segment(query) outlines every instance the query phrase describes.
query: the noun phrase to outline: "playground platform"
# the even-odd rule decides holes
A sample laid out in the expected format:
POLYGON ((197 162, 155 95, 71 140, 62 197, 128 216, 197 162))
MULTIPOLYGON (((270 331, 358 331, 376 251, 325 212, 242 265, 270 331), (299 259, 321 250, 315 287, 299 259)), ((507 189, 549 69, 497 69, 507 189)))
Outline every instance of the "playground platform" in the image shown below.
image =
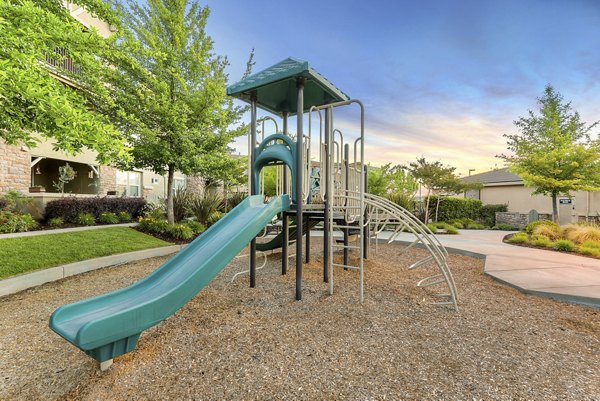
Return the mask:
MULTIPOLYGON (((571 254, 506 244, 502 242, 503 237, 511 232, 506 231, 484 230, 461 230, 459 235, 439 235, 438 239, 449 251, 469 256, 485 258, 485 274, 495 279, 520 290, 525 293, 547 297, 566 302, 583 304, 600 307, 600 260, 571 254)), ((411 242, 413 238, 406 234, 401 234, 397 240, 411 242)), ((380 236, 385 237, 383 232, 380 236)))

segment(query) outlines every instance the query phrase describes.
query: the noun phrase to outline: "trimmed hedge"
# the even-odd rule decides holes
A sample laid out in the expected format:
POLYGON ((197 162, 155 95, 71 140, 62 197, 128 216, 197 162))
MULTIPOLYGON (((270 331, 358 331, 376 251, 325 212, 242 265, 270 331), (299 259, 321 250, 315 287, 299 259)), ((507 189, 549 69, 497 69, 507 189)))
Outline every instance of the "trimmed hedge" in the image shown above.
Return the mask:
POLYGON ((102 213, 113 213, 118 214, 123 211, 134 217, 138 217, 146 202, 144 198, 129 198, 125 197, 117 198, 100 197, 92 198, 86 198, 67 197, 51 201, 46 205, 45 214, 45 221, 56 217, 60 217, 69 222, 75 223, 79 214, 84 213, 92 214, 97 220, 102 213))
MULTIPOLYGON (((455 219, 468 218, 476 221, 480 215, 482 207, 482 203, 480 200, 460 198, 445 197, 441 197, 438 212, 438 221, 447 221, 455 219)), ((436 207, 438 196, 431 196, 430 203, 430 216, 433 220, 435 217, 436 207)))
POLYGON ((496 212, 508 212, 508 204, 488 204, 483 206, 482 207, 480 213, 480 217, 483 224, 489 227, 494 227, 496 224, 496 212))

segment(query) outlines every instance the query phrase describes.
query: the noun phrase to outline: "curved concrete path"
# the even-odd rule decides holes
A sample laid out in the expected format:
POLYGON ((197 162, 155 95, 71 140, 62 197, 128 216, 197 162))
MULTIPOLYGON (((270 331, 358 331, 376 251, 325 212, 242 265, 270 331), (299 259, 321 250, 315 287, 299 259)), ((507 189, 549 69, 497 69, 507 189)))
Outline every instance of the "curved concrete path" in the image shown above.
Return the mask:
MULTIPOLYGON (((498 280, 519 289, 524 292, 568 302, 585 304, 600 307, 600 260, 566 253, 524 247, 506 244, 502 242, 503 237, 512 232, 489 230, 461 230, 459 235, 438 235, 440 242, 450 251, 473 256, 485 257, 485 273, 498 280)), ((412 242, 411 236, 402 234, 398 239, 403 242, 407 241, 412 242)))

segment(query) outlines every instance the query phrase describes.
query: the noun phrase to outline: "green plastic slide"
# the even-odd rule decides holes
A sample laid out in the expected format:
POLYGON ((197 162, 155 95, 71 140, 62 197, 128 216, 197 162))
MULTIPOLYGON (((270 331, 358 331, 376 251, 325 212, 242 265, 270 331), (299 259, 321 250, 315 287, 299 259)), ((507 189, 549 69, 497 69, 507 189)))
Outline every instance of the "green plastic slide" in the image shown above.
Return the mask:
POLYGON ((50 328, 71 343, 99 362, 104 362, 133 350, 142 331, 157 324, 174 313, 182 307, 204 287, 268 224, 275 215, 289 209, 290 205, 289 197, 285 195, 273 198, 269 204, 264 204, 261 194, 247 198, 199 237, 145 278, 130 286, 107 294, 63 306, 57 309, 50 318, 50 328))

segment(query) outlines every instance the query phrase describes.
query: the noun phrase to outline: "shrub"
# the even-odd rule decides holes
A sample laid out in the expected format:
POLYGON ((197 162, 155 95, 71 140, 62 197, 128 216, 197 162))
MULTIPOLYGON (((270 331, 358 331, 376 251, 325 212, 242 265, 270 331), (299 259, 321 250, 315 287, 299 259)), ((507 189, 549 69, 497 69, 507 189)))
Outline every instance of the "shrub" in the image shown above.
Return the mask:
POLYGON ((533 235, 530 241, 531 244, 535 246, 542 247, 550 247, 554 245, 550 238, 547 237, 543 235, 533 235))
POLYGON ((492 227, 496 225, 496 212, 508 212, 508 204, 489 204, 481 207, 480 214, 480 219, 483 223, 483 224, 487 226, 492 227))
POLYGON ((412 210, 413 208, 413 201, 410 196, 400 192, 396 192, 398 193, 388 194, 387 193, 386 198, 392 202, 398 205, 407 210, 412 210))
MULTIPOLYGON (((480 200, 461 198, 441 197, 438 212, 438 220, 443 221, 449 221, 453 219, 468 218, 474 220, 478 218, 482 207, 482 203, 480 200)), ((436 205, 438 197, 433 195, 430 200, 430 216, 435 218, 436 205)))
POLYGON ((574 242, 581 244, 587 241, 600 241, 600 228, 592 226, 587 226, 575 225, 566 229, 562 232, 565 238, 574 242))
POLYGON ((181 221, 193 215, 192 210, 192 206, 196 197, 196 195, 186 188, 178 188, 175 192, 173 199, 173 205, 174 217, 175 221, 181 221))
POLYGON ((24 232, 29 231, 36 228, 38 225, 37 223, 30 214, 21 214, 9 211, 2 211, 0 214, 0 233, 7 233, 24 232))
POLYGON ((204 231, 205 229, 204 225, 194 220, 185 220, 180 223, 186 225, 192 230, 192 231, 194 235, 196 235, 204 231))
POLYGON ((125 197, 117 198, 101 197, 91 198, 66 197, 49 202, 46 207, 45 216, 46 220, 55 217, 62 217, 65 221, 72 222, 77 222, 78 215, 82 213, 92 214, 95 218, 99 218, 101 213, 111 212, 116 214, 120 212, 126 212, 135 217, 139 216, 146 202, 143 198, 129 198, 125 197))
POLYGON ((64 224, 64 219, 61 217, 55 217, 48 220, 48 225, 52 227, 56 227, 61 226, 64 224))
POLYGON ((492 227, 493 230, 499 230, 510 231, 514 231, 518 230, 518 229, 507 224, 501 223, 502 224, 498 224, 492 227))
POLYGON ((224 211, 227 212, 231 210, 241 203, 248 195, 247 193, 241 192, 231 193, 225 200, 224 203, 224 211))
POLYGON ((209 224, 212 225, 219 221, 224 215, 223 213, 219 211, 216 211, 212 213, 209 218, 208 221, 209 224))
POLYGON ((138 229, 144 232, 152 233, 157 234, 162 234, 166 232, 168 228, 169 224, 168 224, 167 220, 161 219, 156 219, 149 217, 147 218, 141 218, 139 222, 138 229))
POLYGON ((428 223, 427 226, 431 232, 435 234, 437 231, 437 225, 434 223, 428 223))
POLYGON ((218 211, 221 206, 223 199, 219 194, 210 192, 206 192, 203 196, 196 196, 192 205, 192 211, 197 220, 203 224, 210 223, 209 219, 210 219, 213 214, 218 211))
POLYGON ((145 218, 152 218, 157 220, 160 219, 165 219, 166 215, 165 203, 159 203, 149 202, 144 205, 140 211, 140 215, 145 218))
POLYGON ((8 205, 8 201, 5 199, 0 198, 0 211, 7 209, 8 205))
POLYGON ((192 238, 194 234, 192 230, 188 225, 182 224, 171 224, 167 226, 166 233, 171 237, 175 239, 182 240, 188 240, 192 238))
POLYGON ((483 225, 478 223, 471 223, 466 226, 467 229, 481 230, 487 228, 483 225))
POLYGON ((586 255, 590 255, 596 257, 600 257, 600 242, 594 241, 589 241, 589 240, 580 245, 579 250, 580 253, 586 255))
POLYGON ((451 234, 453 235, 458 234, 458 229, 455 227, 451 225, 446 225, 448 226, 444 227, 446 234, 451 234))
POLYGON ((551 221, 547 220, 538 220, 527 224, 524 229, 526 233, 531 234, 533 234, 534 229, 539 226, 542 225, 547 225, 553 227, 558 231, 559 230, 559 226, 555 223, 551 221))
POLYGON ((109 224, 116 224, 120 222, 120 221, 116 214, 111 212, 103 212, 105 213, 101 213, 99 217, 99 221, 102 223, 109 224))
POLYGON ((529 237, 526 233, 522 232, 518 232, 520 233, 513 234, 509 239, 508 237, 507 242, 512 243, 517 243, 521 244, 522 243, 526 243, 529 241, 529 237))
POLYGON ((559 251, 571 252, 575 248, 575 244, 572 241, 564 239, 560 239, 554 242, 554 249, 558 250, 559 251))
POLYGON ((82 225, 87 226, 91 226, 96 224, 96 220, 93 214, 89 213, 81 213, 77 216, 76 221, 76 223, 82 225))
POLYGON ((443 233, 448 234, 458 234, 458 229, 452 225, 449 224, 444 222, 439 222, 437 223, 431 223, 427 224, 427 226, 434 234, 439 231, 438 230, 438 229, 443 230, 443 233))
POLYGON ((117 216, 119 221, 122 222, 129 222, 132 220, 132 216, 128 212, 122 211, 117 214, 117 216))
POLYGON ((543 224, 536 226, 533 230, 533 234, 535 235, 539 235, 544 236, 552 240, 559 238, 560 234, 560 230, 558 226, 554 225, 551 225, 543 224))
POLYGON ((449 223, 455 227, 455 228, 460 229, 464 229, 464 225, 460 221, 456 221, 452 223, 449 223))

